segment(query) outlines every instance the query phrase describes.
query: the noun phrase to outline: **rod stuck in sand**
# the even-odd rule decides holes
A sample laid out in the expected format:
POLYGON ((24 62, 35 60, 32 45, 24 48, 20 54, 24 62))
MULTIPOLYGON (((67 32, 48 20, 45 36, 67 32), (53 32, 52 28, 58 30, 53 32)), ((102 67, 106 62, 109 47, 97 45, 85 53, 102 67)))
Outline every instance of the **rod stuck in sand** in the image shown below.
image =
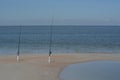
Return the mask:
POLYGON ((49 51, 48 62, 50 65, 51 61, 52 49, 52 42, 53 32, 53 28, 54 16, 52 16, 52 19, 50 27, 50 32, 49 45, 49 51))
POLYGON ((20 49, 21 39, 22 30, 22 26, 19 26, 19 35, 18 40, 18 44, 17 57, 17 62, 19 62, 20 49))

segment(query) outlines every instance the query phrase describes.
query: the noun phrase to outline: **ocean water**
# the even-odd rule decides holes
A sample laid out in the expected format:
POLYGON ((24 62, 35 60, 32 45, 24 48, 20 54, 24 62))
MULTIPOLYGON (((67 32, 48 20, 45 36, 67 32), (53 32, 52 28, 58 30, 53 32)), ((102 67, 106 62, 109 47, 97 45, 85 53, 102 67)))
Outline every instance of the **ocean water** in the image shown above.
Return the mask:
POLYGON ((120 61, 97 61, 93 62, 89 62, 77 64, 74 64, 67 67, 61 72, 60 77, 61 80, 120 80, 120 61))
MULTIPOLYGON (((100 53, 98 52, 107 53, 119 53, 120 51, 120 26, 53 26, 52 31, 52 52, 56 54, 59 53, 100 53)), ((20 49, 20 53, 23 54, 30 54, 35 53, 40 54, 45 53, 43 54, 48 54, 49 45, 50 35, 50 26, 22 26, 22 31, 20 49)), ((19 26, 0 26, 0 54, 16 54, 17 50, 19 33, 20 29, 19 26)))

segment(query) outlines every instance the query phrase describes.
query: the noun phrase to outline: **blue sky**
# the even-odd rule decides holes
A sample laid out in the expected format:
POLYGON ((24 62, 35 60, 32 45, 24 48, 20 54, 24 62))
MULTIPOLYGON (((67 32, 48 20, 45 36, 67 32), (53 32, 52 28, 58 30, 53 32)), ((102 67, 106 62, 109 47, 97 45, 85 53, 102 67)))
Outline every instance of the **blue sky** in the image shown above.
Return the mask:
POLYGON ((0 25, 48 25, 50 24, 52 15, 54 15, 54 24, 57 25, 120 25, 120 0, 0 0, 0 25))

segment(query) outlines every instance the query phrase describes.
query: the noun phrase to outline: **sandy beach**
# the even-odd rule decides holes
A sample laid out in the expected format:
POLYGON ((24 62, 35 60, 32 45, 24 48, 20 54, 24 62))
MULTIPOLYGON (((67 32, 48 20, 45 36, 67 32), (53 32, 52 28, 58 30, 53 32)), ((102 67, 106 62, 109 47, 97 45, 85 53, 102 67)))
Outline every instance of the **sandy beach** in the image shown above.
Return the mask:
POLYGON ((71 64, 78 63, 93 61, 100 60, 120 60, 120 55, 118 54, 110 54, 96 53, 98 54, 93 53, 87 54, 88 53, 84 54, 58 54, 52 55, 51 62, 51 64, 48 64, 48 55, 40 54, 32 55, 34 54, 26 55, 21 55, 20 58, 20 62, 16 62, 16 55, 12 55, 6 56, 8 55, 2 56, 0 56, 0 79, 3 80, 60 80, 59 75, 60 73, 64 68, 65 67, 71 64))

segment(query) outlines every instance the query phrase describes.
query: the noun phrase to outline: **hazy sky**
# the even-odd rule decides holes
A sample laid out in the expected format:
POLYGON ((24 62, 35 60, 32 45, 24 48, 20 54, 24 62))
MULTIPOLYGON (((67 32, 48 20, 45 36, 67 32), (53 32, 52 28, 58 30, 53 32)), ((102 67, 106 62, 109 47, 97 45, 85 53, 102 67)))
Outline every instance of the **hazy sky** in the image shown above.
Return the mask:
POLYGON ((59 25, 59 24, 62 25, 120 25, 120 0, 0 0, 0 25, 48 25, 50 24, 52 15, 54 15, 54 24, 59 25))

